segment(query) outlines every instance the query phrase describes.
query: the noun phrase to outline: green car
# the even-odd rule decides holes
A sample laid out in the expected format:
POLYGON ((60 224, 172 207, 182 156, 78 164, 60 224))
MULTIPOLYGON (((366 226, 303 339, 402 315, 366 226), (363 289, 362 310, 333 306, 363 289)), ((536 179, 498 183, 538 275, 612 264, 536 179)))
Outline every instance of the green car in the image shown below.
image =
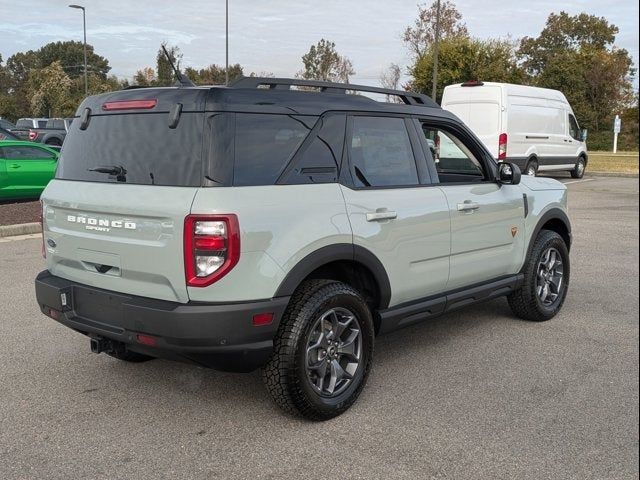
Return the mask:
POLYGON ((54 176, 59 154, 54 150, 43 145, 27 141, 2 140, 0 144, 0 200, 34 198, 38 198, 45 187, 54 176))

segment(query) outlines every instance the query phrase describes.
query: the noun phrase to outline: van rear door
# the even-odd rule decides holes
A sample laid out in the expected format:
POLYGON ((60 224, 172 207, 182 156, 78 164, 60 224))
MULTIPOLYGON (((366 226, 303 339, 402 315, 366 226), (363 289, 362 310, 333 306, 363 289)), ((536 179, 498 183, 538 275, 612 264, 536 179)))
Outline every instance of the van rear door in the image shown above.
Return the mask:
POLYGON ((183 234, 184 222, 202 179, 202 153, 203 113, 183 107, 178 124, 171 128, 170 110, 175 101, 168 98, 175 89, 145 90, 143 99, 150 100, 155 94, 166 98, 157 98, 153 108, 135 109, 135 104, 123 105, 123 109, 106 110, 99 105, 105 100, 118 102, 142 95, 140 91, 118 92, 125 99, 93 97, 93 104, 88 103, 92 113, 86 126, 78 117, 72 124, 64 145, 55 179, 49 184, 42 196, 47 267, 54 275, 94 287, 146 297, 182 302, 188 301, 183 258, 183 234))
POLYGON ((453 113, 461 119, 476 135, 485 145, 494 158, 498 159, 498 152, 499 136, 502 131, 502 89, 496 85, 483 85, 479 84, 474 86, 454 86, 446 87, 442 101, 442 108, 453 113))

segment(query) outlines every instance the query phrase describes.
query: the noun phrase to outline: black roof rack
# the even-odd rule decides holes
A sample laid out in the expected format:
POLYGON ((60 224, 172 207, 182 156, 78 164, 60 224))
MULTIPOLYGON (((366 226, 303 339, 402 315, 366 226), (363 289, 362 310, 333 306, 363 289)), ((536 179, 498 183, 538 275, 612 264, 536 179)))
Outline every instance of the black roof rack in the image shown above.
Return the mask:
POLYGON ((258 77, 241 77, 229 86, 232 88, 263 88, 284 90, 288 90, 293 86, 310 87, 317 88, 319 91, 329 93, 345 93, 348 91, 357 91, 397 96, 402 100, 405 104, 415 106, 439 107, 431 98, 425 95, 412 92, 382 88, 378 87, 310 80, 282 78, 258 77))

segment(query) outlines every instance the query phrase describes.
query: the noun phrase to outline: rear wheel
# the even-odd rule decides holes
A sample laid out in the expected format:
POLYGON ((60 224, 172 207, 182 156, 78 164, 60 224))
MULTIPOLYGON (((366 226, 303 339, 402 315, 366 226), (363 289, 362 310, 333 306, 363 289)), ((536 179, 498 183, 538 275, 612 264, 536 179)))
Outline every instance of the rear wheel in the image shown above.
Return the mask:
POLYGON ((266 386, 276 403, 285 411, 299 414, 311 420, 326 420, 337 416, 345 411, 356 401, 366 382, 373 357, 374 329, 370 311, 362 297, 355 289, 343 283, 329 280, 311 280, 302 284, 294 294, 284 315, 274 342, 274 350, 270 360, 263 370, 263 378, 266 386))
POLYGON ((586 168, 586 163, 584 158, 580 157, 575 166, 574 170, 571 171, 571 174, 572 178, 576 178, 577 179, 583 178, 586 168))
POLYGON ((513 312, 521 318, 534 321, 545 321, 554 317, 560 310, 566 298, 570 276, 570 265, 569 254, 566 244, 560 235, 555 232, 543 229, 536 239, 529 257, 526 261, 523 273, 524 281, 520 288, 508 297, 509 304, 513 312))
POLYGON ((537 161, 532 159, 528 162, 525 170, 525 174, 531 176, 535 176, 537 175, 538 167, 538 163, 537 161))
POLYGON ((61 146, 62 144, 62 142, 60 140, 56 139, 51 139, 46 142, 46 145, 55 146, 61 146))

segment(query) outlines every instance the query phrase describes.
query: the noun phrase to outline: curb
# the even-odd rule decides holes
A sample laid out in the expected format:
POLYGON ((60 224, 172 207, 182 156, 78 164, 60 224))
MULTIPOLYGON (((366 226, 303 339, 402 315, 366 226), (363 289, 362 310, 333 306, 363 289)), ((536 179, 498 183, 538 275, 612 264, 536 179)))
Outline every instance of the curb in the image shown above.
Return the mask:
POLYGON ((0 238, 12 236, 41 233, 41 224, 36 222, 37 223, 31 223, 19 224, 0 226, 0 238))
POLYGON ((635 173, 611 172, 586 171, 584 176, 597 177, 612 177, 633 178, 638 178, 639 174, 635 173))

